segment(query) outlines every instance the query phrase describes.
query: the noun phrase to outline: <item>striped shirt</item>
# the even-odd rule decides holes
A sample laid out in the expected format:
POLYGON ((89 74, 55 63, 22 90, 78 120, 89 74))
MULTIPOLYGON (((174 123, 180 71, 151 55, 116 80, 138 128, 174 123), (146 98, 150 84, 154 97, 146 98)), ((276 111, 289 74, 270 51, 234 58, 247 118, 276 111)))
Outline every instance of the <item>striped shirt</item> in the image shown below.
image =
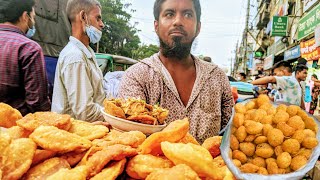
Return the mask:
POLYGON ((0 102, 4 102, 19 110, 24 115, 38 111, 45 111, 50 110, 50 101, 48 95, 48 83, 43 52, 39 44, 28 38, 24 34, 18 27, 6 24, 0 24, 0 102))

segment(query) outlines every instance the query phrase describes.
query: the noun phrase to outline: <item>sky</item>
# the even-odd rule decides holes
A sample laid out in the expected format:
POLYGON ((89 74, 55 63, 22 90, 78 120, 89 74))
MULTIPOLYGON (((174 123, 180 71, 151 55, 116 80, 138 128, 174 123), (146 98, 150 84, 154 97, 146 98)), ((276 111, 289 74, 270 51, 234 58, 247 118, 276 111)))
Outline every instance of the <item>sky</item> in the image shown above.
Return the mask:
MULTIPOLYGON (((219 65, 221 67, 230 68, 231 61, 230 59, 235 57, 234 52, 236 48, 237 41, 241 42, 242 33, 244 28, 246 11, 245 5, 246 7, 247 0, 200 0, 202 9, 201 22, 201 30, 199 35, 195 41, 192 53, 198 55, 210 56, 215 64, 219 65)), ((143 44, 153 44, 158 45, 158 38, 154 30, 153 21, 154 21, 153 12, 153 6, 154 0, 126 0, 132 4, 131 8, 137 10, 132 15, 131 23, 139 22, 136 26, 137 29, 141 30, 138 34, 143 44)))

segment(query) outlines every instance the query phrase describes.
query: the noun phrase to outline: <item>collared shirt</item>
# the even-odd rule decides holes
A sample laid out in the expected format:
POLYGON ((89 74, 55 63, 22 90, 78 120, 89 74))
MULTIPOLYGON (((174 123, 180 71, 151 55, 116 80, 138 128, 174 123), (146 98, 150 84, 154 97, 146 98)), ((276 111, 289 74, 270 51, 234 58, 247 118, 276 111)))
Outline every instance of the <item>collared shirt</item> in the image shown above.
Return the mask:
POLYGON ((57 64, 54 85, 52 105, 52 111, 59 113, 63 113, 68 114, 77 119, 87 121, 103 121, 104 119, 100 110, 101 110, 105 96, 102 85, 103 77, 101 70, 97 64, 93 50, 89 47, 87 47, 79 40, 71 36, 68 43, 61 52, 57 64))
POLYGON ((24 34, 19 28, 13 25, 0 24, 0 102, 6 103, 19 110, 24 115, 38 111, 46 111, 50 110, 50 101, 48 95, 48 83, 43 52, 39 44, 28 38, 24 34))
POLYGON ((303 95, 303 90, 299 84, 299 83, 295 77, 293 76, 284 76, 278 77, 280 76, 275 76, 276 80, 276 89, 277 91, 275 95, 274 100, 276 102, 283 102, 296 105, 301 106, 301 102, 303 95))
POLYGON ((170 74, 160 60, 157 53, 154 55, 134 65, 128 69, 124 75, 120 84, 119 95, 121 98, 134 97, 144 99, 148 103, 153 105, 159 103, 161 107, 169 109, 169 115, 166 121, 168 123, 178 119, 182 119, 188 117, 190 121, 190 132, 199 142, 203 142, 207 138, 218 134, 221 129, 228 123, 232 113, 232 108, 234 103, 228 79, 224 72, 219 68, 216 65, 194 58, 196 69, 196 78, 189 101, 185 107, 180 97, 174 82, 170 74))

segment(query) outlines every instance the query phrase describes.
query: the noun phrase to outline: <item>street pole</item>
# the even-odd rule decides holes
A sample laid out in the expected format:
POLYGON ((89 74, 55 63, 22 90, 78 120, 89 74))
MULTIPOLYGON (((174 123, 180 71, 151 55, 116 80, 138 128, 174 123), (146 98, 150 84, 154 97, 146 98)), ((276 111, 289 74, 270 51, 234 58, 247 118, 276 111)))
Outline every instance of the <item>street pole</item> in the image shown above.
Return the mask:
POLYGON ((248 48, 247 50, 248 46, 247 38, 248 32, 248 24, 249 18, 250 4, 250 0, 247 0, 247 6, 246 15, 245 28, 243 36, 244 42, 244 49, 245 47, 244 54, 243 63, 244 63, 243 65, 244 69, 244 73, 248 74, 247 73, 247 56, 248 48))
POLYGON ((238 45, 239 41, 237 41, 235 52, 235 56, 234 60, 235 58, 235 63, 230 66, 234 66, 232 71, 231 72, 232 74, 230 75, 234 76, 235 71, 237 71, 237 68, 238 64, 237 66, 238 60, 238 45))

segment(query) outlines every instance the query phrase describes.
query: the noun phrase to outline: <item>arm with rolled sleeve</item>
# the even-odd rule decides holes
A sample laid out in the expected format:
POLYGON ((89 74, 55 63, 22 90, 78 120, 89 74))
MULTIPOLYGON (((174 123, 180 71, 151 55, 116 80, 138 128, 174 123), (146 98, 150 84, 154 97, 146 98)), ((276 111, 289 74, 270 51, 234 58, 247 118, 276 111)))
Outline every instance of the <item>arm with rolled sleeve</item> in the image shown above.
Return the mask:
POLYGON ((221 129, 223 129, 228 123, 232 115, 232 109, 234 105, 233 97, 232 94, 231 87, 228 80, 227 76, 223 75, 224 80, 221 82, 225 82, 223 83, 222 84, 222 88, 221 105, 221 129))
POLYGON ((25 101, 30 112, 43 111, 49 111, 51 105, 50 100, 48 96, 48 82, 45 65, 44 56, 41 47, 37 45, 30 45, 24 48, 30 48, 24 56, 23 54, 23 59, 21 62, 23 80, 25 91, 25 101))
POLYGON ((96 121, 104 121, 101 111, 102 106, 97 103, 93 102, 93 97, 94 91, 91 83, 95 83, 90 80, 90 70, 84 62, 76 62, 65 66, 67 67, 61 71, 62 76, 66 91, 69 105, 75 117, 75 118, 91 122, 96 121))

